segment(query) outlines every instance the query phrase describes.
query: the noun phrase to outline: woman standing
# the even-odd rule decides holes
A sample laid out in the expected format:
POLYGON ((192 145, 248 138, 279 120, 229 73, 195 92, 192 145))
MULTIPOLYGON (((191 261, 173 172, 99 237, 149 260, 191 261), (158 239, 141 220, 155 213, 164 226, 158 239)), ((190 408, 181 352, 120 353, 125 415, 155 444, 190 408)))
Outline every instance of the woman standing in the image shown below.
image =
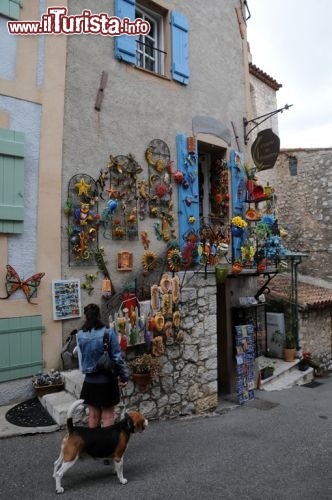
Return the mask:
POLYGON ((86 319, 81 329, 77 334, 77 341, 80 367, 82 372, 85 376, 80 397, 85 400, 89 410, 88 425, 91 428, 114 425, 115 411, 115 406, 120 402, 120 388, 124 388, 127 384, 128 378, 128 371, 122 357, 120 348, 114 328, 108 329, 109 335, 109 350, 111 358, 116 362, 118 368, 119 378, 96 371, 96 365, 99 358, 103 352, 103 339, 106 328, 100 317, 100 310, 97 304, 89 304, 84 308, 84 312, 86 319))

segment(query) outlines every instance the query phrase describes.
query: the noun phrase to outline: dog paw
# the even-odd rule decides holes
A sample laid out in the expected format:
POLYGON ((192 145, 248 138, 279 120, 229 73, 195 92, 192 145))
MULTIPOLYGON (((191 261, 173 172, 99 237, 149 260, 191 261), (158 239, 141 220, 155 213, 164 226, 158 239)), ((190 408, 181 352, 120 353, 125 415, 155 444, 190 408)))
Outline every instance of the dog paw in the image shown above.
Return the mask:
POLYGON ((128 480, 124 478, 122 478, 121 480, 120 478, 120 483, 123 484, 123 485, 128 483, 128 480))
POLYGON ((60 487, 56 489, 56 493, 59 494, 65 493, 64 492, 64 488, 62 487, 60 487))

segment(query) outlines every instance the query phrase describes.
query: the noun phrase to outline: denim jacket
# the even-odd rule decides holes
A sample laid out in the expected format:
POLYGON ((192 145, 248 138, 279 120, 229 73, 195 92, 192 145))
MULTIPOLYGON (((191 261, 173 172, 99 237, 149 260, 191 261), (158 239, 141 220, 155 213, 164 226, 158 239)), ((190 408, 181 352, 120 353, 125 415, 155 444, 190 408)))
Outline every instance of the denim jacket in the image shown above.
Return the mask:
MULTIPOLYGON (((79 350, 80 367, 83 374, 93 373, 97 372, 96 366, 99 358, 103 352, 103 338, 106 327, 103 327, 97 330, 93 329, 90 331, 86 331, 80 330, 77 334, 77 342, 79 350)), ((120 379, 124 382, 128 380, 128 371, 122 357, 120 348, 114 328, 108 329, 109 333, 110 346, 109 351, 111 357, 117 364, 120 379)))

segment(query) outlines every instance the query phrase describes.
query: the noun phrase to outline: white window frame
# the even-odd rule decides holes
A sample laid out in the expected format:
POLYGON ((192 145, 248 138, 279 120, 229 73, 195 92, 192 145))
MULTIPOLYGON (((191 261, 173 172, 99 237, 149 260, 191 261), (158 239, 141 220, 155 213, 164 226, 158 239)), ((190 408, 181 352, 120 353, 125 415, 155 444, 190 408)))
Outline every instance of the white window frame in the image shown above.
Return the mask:
POLYGON ((163 16, 140 5, 136 5, 135 14, 135 18, 140 18, 149 22, 154 28, 155 37, 153 37, 149 34, 145 35, 139 35, 137 39, 138 43, 136 48, 137 58, 137 66, 143 69, 162 75, 164 75, 164 31, 163 16), (153 55, 149 54, 147 49, 148 45, 158 50, 153 51, 153 55), (148 60, 152 65, 151 67, 148 63, 148 60))

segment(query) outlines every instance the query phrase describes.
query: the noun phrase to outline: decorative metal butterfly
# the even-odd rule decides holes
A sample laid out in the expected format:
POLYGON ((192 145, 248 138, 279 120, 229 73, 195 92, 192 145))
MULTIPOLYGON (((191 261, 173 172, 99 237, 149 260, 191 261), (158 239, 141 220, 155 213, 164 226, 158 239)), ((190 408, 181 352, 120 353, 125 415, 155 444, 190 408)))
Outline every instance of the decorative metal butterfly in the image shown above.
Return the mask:
POLYGON ((45 274, 44 272, 35 274, 27 279, 22 281, 20 277, 13 267, 9 265, 6 266, 7 271, 6 278, 6 285, 7 297, 0 297, 0 299, 7 299, 18 290, 22 289, 29 303, 36 304, 30 301, 37 294, 37 290, 41 280, 45 274))

